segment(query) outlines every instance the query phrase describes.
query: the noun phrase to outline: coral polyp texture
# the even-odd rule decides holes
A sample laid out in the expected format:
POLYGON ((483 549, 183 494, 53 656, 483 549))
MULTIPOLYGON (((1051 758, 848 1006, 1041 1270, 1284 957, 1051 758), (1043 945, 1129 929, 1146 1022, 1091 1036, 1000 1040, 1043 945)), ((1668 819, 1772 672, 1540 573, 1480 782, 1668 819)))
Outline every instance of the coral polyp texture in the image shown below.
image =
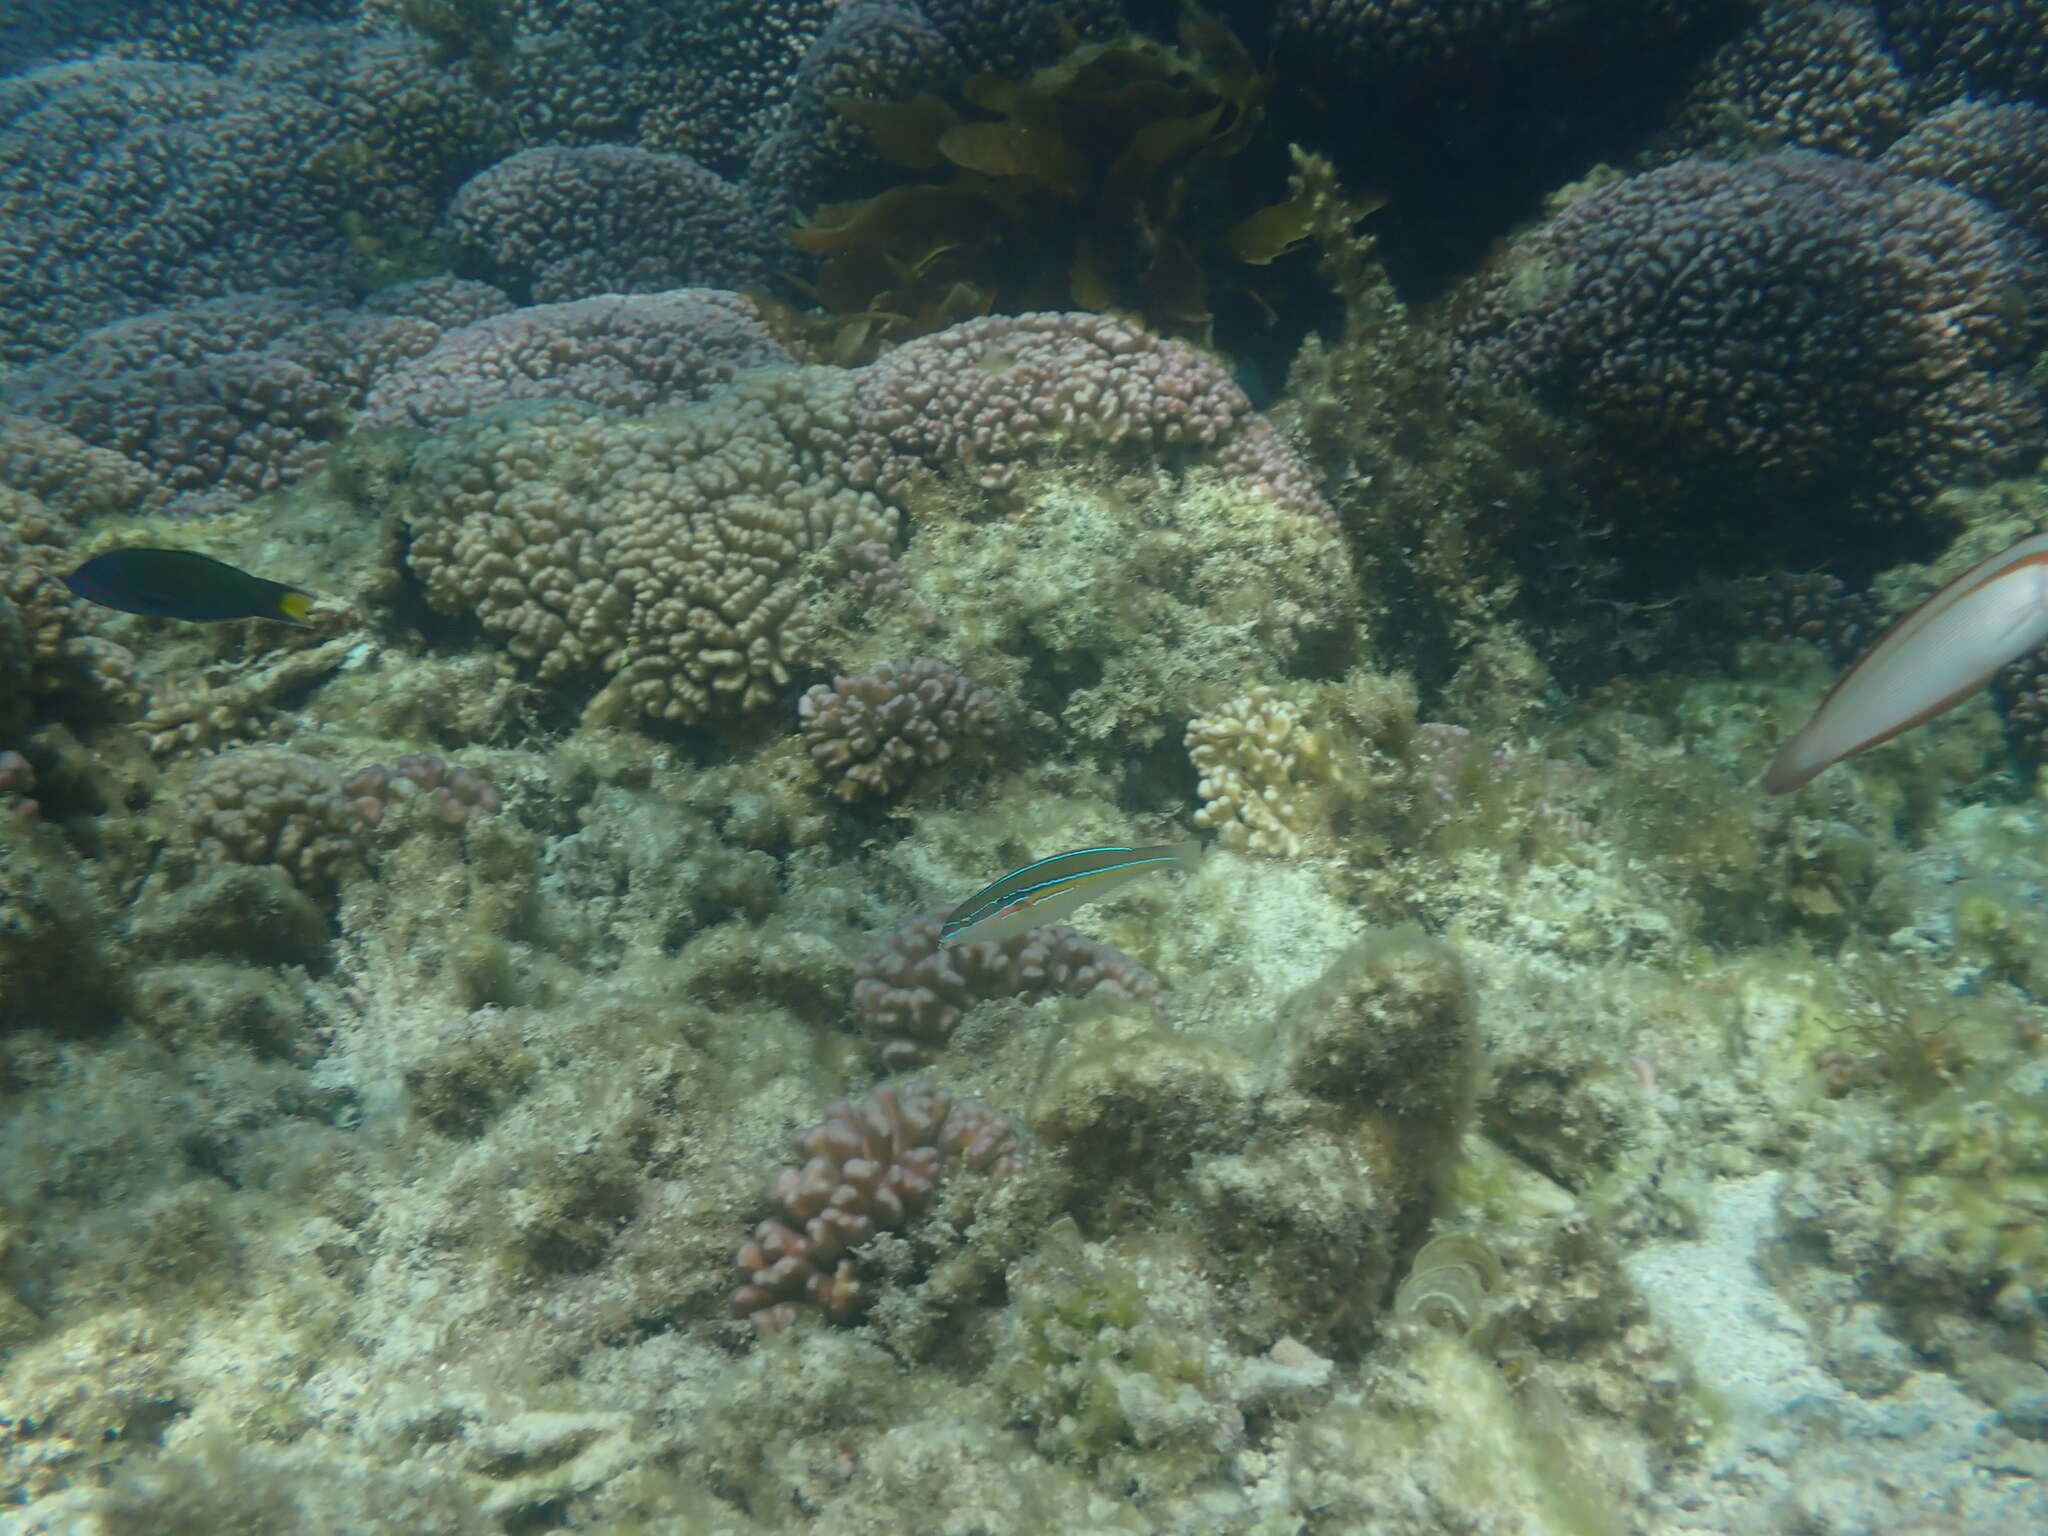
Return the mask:
POLYGON ((1196 826, 1214 830, 1222 847, 1279 857, 1297 856, 1327 814, 1334 774, 1329 741, 1307 724, 1300 708, 1266 687, 1189 722, 1184 742, 1198 777, 1197 792, 1202 804, 1193 817, 1196 826))
POLYGON ((594 409, 562 403, 497 408, 456 425, 417 449, 401 498, 411 540, 407 558, 434 606, 449 614, 472 614, 545 680, 587 676, 601 685, 592 710, 611 716, 693 720, 763 705, 810 659, 802 574, 806 559, 827 548, 896 538, 895 508, 849 482, 853 379, 831 370, 793 369, 752 375, 703 403, 649 422, 621 421, 594 409))
POLYGON ((776 249, 773 229, 740 189, 684 155, 613 145, 524 149, 466 182, 449 205, 448 223, 457 263, 468 275, 488 280, 524 302, 550 303, 604 294, 655 292, 691 286, 737 287, 766 281, 776 249))
POLYGON ((998 998, 1101 997, 1129 1002, 1158 1016, 1164 1013, 1164 988, 1148 970, 1122 952, 1057 923, 999 940, 973 940, 941 948, 940 932, 952 909, 941 907, 881 937, 857 959, 851 1002, 856 1017, 870 1034, 878 1037, 883 1066, 895 1071, 929 1061, 943 1049, 965 1013, 977 1003, 998 998))
POLYGON ((798 700, 799 721, 810 755, 838 798, 849 801, 894 794, 925 771, 949 762, 961 747, 992 736, 997 718, 993 699, 948 662, 920 657, 864 675, 836 677, 831 685, 815 685, 798 700))
POLYGON ((431 348, 440 330, 428 320, 341 308, 301 291, 272 291, 201 300, 96 328, 47 359, 17 370, 0 383, 0 409, 35 418, 82 444, 119 454, 146 477, 139 508, 200 515, 290 484, 320 466, 374 377, 431 348))
POLYGON ((830 1106, 822 1123, 798 1135, 796 1145, 803 1164, 784 1168, 771 1183, 770 1196, 779 1214, 761 1222, 736 1258, 744 1282, 732 1292, 732 1307, 764 1333, 778 1331, 811 1311, 837 1322, 855 1318, 867 1301, 856 1250, 879 1233, 899 1230, 923 1215, 945 1177, 959 1169, 1000 1177, 1021 1167, 1022 1153, 1007 1121, 973 1098, 957 1099, 921 1081, 900 1087, 884 1083, 859 1102, 842 1100, 830 1106))
POLYGON ((1965 99, 1925 118, 1885 151, 1878 162, 1885 168, 1937 180, 1968 194, 1995 209, 2033 239, 2048 246, 2048 109, 2032 103, 1987 103, 1965 99))
POLYGON ((329 895, 359 855, 360 820, 336 768, 321 761, 289 750, 257 747, 224 753, 206 762, 185 790, 184 831, 201 866, 238 865, 275 866, 308 894, 329 895))
POLYGON ((977 319, 913 340, 863 370, 854 453, 857 472, 890 493, 908 484, 919 468, 957 465, 986 490, 1014 487, 1027 465, 1102 453, 1147 463, 1214 466, 1300 514, 1333 521, 1309 468, 1253 406, 1220 363, 1183 342, 1159 338, 1113 318, 1082 314, 1039 313, 977 319))
POLYGON ((1686 151, 1702 152, 1734 141, 1745 147, 1806 148, 1862 156, 1882 150, 1907 127, 1913 102, 1911 80, 1889 49, 1881 22, 1867 6, 1826 0, 1782 0, 1766 7, 1757 24, 1716 51, 1663 136, 1686 151))
POLYGON ((795 361, 764 328, 752 303, 736 295, 712 289, 687 288, 665 293, 611 295, 519 308, 447 330, 418 355, 383 374, 368 392, 356 421, 359 426, 434 426, 499 401, 530 399, 574 400, 628 415, 640 415, 701 399, 744 369, 795 361))
POLYGON ((458 179, 488 160, 501 124, 497 108, 460 79, 434 69, 403 39, 300 27, 244 54, 223 74, 185 65, 106 57, 53 65, 0 81, 0 272, 12 297, 0 322, 0 361, 18 363, 57 350, 89 328, 178 301, 267 286, 313 286, 338 296, 381 248, 423 222, 458 179))
MULTIPOLYGON (((2023 369, 2040 327, 2028 303, 2043 283, 2037 253, 1980 203, 1936 183, 1809 151, 1793 151, 1732 163, 1689 160, 1601 187, 1575 200, 1521 245, 1466 320, 1463 365, 1468 374, 1530 383, 1560 409, 1593 426, 1603 447, 1654 484, 1710 492, 1731 519, 1744 515, 1735 491, 1764 499, 1911 506, 1958 475, 1988 475, 2020 465, 2043 441, 2042 406, 2023 369)), ((1761 529, 1742 521, 1714 531, 1751 538, 1761 529)))

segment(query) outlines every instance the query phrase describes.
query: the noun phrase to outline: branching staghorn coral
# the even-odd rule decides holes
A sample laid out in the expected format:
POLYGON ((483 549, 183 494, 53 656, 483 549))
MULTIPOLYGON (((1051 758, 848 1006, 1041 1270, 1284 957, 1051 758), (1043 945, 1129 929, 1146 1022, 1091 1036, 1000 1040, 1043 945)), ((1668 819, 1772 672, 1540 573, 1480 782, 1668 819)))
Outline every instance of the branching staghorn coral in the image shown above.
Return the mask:
POLYGON ((876 1234, 900 1229, 924 1213, 949 1167, 960 1166, 1000 1177, 1021 1166, 1022 1156, 1007 1121, 974 1099, 955 1099, 920 1080, 900 1089, 884 1083, 859 1102, 841 1100, 828 1108, 824 1121, 796 1138, 804 1163, 782 1169, 769 1189, 780 1214, 761 1223, 736 1256, 743 1283, 732 1292, 732 1307, 764 1333, 778 1331, 813 1309, 833 1321, 849 1321, 866 1305, 856 1250, 876 1234))

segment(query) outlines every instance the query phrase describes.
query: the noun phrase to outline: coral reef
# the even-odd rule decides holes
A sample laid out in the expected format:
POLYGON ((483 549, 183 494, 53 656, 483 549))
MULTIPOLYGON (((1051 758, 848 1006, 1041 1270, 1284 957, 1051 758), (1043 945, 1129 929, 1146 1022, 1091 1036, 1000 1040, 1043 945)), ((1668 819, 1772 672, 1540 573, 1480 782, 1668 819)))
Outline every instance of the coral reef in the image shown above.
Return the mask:
POLYGON ((849 801, 895 794, 919 775, 952 759, 961 747, 994 734, 996 711, 993 699, 950 664, 922 656, 857 677, 839 677, 830 685, 816 684, 797 700, 799 720, 810 754, 838 798, 849 801))
POLYGON ((0 140, 5 212, 0 228, 0 268, 14 297, 0 326, 0 360, 16 364, 55 352, 92 328, 181 301, 270 286, 307 286, 338 293, 350 273, 401 260, 404 241, 423 238, 441 196, 489 158, 502 127, 494 107, 462 83, 430 69, 402 41, 306 27, 245 54, 223 75, 188 65, 108 58, 54 65, 0 82, 8 122, 0 140), (337 217, 336 206, 353 209, 353 223, 337 217))
POLYGON ((646 427, 567 404, 488 412, 461 422, 418 451, 404 492, 410 563, 436 608, 474 615, 546 681, 595 672, 603 684, 593 712, 685 720, 760 706, 812 659, 801 605, 806 559, 827 548, 895 538, 895 510, 850 480, 854 381, 816 369, 756 375, 696 406, 646 427))
POLYGON ((614 145, 526 148, 466 181, 448 206, 447 221, 454 263, 464 274, 489 281, 524 303, 554 303, 605 294, 651 293, 686 287, 738 288, 765 282, 777 247, 770 227, 741 190, 685 156, 614 145))
POLYGON ((476 815, 495 814, 502 806, 502 799, 494 785, 466 767, 448 764, 434 754, 402 754, 391 767, 373 762, 342 780, 341 791, 356 822, 363 827, 380 827, 392 806, 428 792, 436 820, 447 826, 460 826, 476 815))
POLYGON ((1923 119, 1878 158, 1884 168, 1941 181, 1994 208, 2036 241, 2048 246, 2048 110, 2031 103, 1987 103, 1965 99, 1923 119))
POLYGON ((1293 513, 1331 520, 1310 472, 1217 363, 1183 343, 1156 338, 1112 318, 1070 314, 1035 314, 970 321, 905 345, 864 370, 853 451, 858 474, 892 493, 920 467, 960 462, 985 490, 1014 486, 1024 463, 1084 447, 1169 460, 1193 454, 1270 496, 1293 513))
POLYGON ((332 895, 344 873, 358 860, 360 819, 337 769, 303 754, 271 748, 249 748, 217 755, 200 769, 187 788, 183 830, 201 867, 240 864, 277 867, 297 886, 315 895, 332 895))
POLYGON ((1807 148, 1866 158, 1886 148, 1910 123, 1912 83, 1888 47, 1883 24, 1868 6, 1831 0, 1770 0, 1756 23, 1718 50, 1658 138, 1673 147, 1673 156, 1730 154, 1747 148, 1807 148))
POLYGON ((1735 162, 1686 161, 1593 190, 1561 211, 1520 248, 1467 317, 1462 365, 1469 375, 1523 380, 1594 429, 1600 441, 1650 493, 1705 504, 1687 527, 1658 522, 1623 529, 1623 537, 1684 538, 1692 549, 1807 550, 1842 526, 1821 513, 1828 503, 1911 507, 1947 481, 2020 465, 2042 445, 2041 403, 2017 369, 2037 331, 2024 300, 2043 280, 2035 256, 1981 205, 1933 183, 1802 150, 1735 162), (1775 507, 1791 499, 1812 509, 1800 518, 1745 519, 1743 505, 1775 507))
POLYGON ((530 399, 572 400, 628 415, 646 414, 701 399, 744 369, 795 361, 763 328, 750 302, 719 290, 686 288, 671 292, 600 297, 513 309, 449 329, 413 358, 383 373, 368 391, 356 420, 357 426, 437 426, 499 401, 530 399))
POLYGON ((850 1320, 865 1304, 858 1250, 877 1234, 899 1229, 923 1214, 950 1169, 965 1168, 1000 1177, 1020 1167, 1022 1155, 1007 1121, 974 1099, 954 1099, 920 1080, 898 1088, 884 1083, 860 1102, 841 1101, 829 1107, 823 1122, 797 1136, 796 1146, 805 1163, 783 1169, 771 1183, 770 1196, 780 1214, 761 1223, 739 1251, 737 1263, 744 1282, 732 1294, 732 1308, 765 1333, 788 1327, 809 1307, 836 1321, 850 1320))
POLYGON ((878 1036, 882 1064, 892 1071, 926 1062, 940 1052, 969 1009, 979 1002, 997 998, 1089 997, 1099 993, 1163 1012, 1165 995, 1159 981, 1129 956, 1056 923, 1002 940, 976 940, 941 949, 938 936, 951 908, 939 908, 878 939, 857 961, 851 1000, 854 1013, 868 1033, 878 1036))
POLYGON ((399 315, 379 315, 322 304, 317 295, 288 291, 240 294, 190 303, 95 328, 53 356, 11 373, 0 387, 0 409, 38 419, 83 444, 119 454, 147 479, 140 509, 202 515, 296 481, 319 466, 375 376, 430 349, 438 332, 430 322, 399 315))

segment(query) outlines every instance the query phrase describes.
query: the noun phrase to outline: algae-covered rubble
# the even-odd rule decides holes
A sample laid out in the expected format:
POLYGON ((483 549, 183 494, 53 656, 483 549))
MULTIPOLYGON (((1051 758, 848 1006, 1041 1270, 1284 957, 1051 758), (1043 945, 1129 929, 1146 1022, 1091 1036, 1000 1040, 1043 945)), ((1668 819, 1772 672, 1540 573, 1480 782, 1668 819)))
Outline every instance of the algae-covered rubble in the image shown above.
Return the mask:
MULTIPOLYGON (((1896 1529, 1941 1502, 1978 1530, 2032 1529, 2042 1409, 2038 943, 2048 832, 1982 704, 1774 801, 1747 781, 1828 670, 1810 645, 1752 642, 1727 670, 1623 669, 1565 706, 1536 642, 1504 616, 1432 682, 1370 618, 1389 578, 1319 516, 1209 462, 1135 464, 1088 441, 984 484, 941 457, 859 504, 890 512, 806 547, 702 446, 721 408, 767 438, 848 408, 824 370, 793 370, 645 423, 531 409, 344 445, 325 474, 211 527, 216 550, 329 598, 308 635, 192 629, 66 612, 53 621, 132 653, 136 704, 60 711, 34 692, 7 716, 34 785, 0 815, 0 1444, 9 1530, 363 1530, 1620 1532, 1896 1529), (769 605, 788 643, 736 652, 645 583, 627 609, 535 554, 496 617, 461 608, 446 516, 517 564, 519 516, 573 529, 621 484, 664 511, 656 524, 769 605), (942 949, 934 911, 1033 855, 1185 833, 1213 835, 1205 857, 1032 935, 942 949), (1940 1419, 1923 1461, 1859 1483, 1897 1437, 1940 1419), (565 652, 565 610, 633 634, 565 652), (717 536, 688 542, 697 494, 718 501, 717 536), (437 512, 437 474, 471 499, 437 512)), ((166 523, 106 523, 98 539, 170 537, 166 523)))

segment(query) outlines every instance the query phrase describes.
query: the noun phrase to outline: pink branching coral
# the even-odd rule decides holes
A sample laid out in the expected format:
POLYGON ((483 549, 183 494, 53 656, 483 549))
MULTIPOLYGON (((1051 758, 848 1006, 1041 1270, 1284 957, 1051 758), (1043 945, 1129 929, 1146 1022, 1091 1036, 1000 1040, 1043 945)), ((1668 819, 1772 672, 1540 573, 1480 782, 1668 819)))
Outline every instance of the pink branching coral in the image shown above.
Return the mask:
POLYGON ((831 686, 813 685, 798 702, 799 719, 811 756, 832 783, 833 794, 846 801, 891 794, 905 786, 919 771, 949 761, 960 746, 993 733, 995 709, 991 697, 948 662, 916 657, 866 676, 836 678, 831 686))
POLYGON ((736 1255, 743 1282, 732 1292, 732 1307, 764 1333, 780 1330, 813 1309, 836 1322, 858 1315, 865 1301, 855 1249, 878 1233, 902 1229, 923 1213, 952 1164, 1003 1176, 1021 1166, 1022 1156, 1007 1121, 973 1098, 956 1100, 921 1080, 900 1088, 883 1084, 858 1103, 844 1100, 831 1104, 822 1123, 798 1135, 796 1145, 804 1163, 783 1168, 769 1190, 780 1215, 762 1221, 736 1255))
POLYGON ((924 466, 963 464, 985 489, 1014 487, 1024 464, 1074 448, 1133 450, 1149 462, 1184 455, 1251 484, 1298 513, 1329 521, 1333 515, 1315 488, 1311 473, 1216 360, 1179 341, 1162 339, 1114 318, 1086 314, 1038 313, 980 318, 911 341, 862 371, 852 452, 855 478, 893 495, 924 466))
POLYGON ((963 1014, 977 1002, 1016 995, 1034 1000, 1055 995, 1076 998, 1101 992, 1162 1010, 1163 990, 1156 978, 1131 958, 1064 925, 1048 925, 1005 940, 965 942, 943 950, 939 944, 940 928, 952 909, 944 906, 881 938, 857 960, 853 1009, 868 1029, 883 1038, 881 1061, 892 1071, 927 1061, 943 1048, 963 1014))

